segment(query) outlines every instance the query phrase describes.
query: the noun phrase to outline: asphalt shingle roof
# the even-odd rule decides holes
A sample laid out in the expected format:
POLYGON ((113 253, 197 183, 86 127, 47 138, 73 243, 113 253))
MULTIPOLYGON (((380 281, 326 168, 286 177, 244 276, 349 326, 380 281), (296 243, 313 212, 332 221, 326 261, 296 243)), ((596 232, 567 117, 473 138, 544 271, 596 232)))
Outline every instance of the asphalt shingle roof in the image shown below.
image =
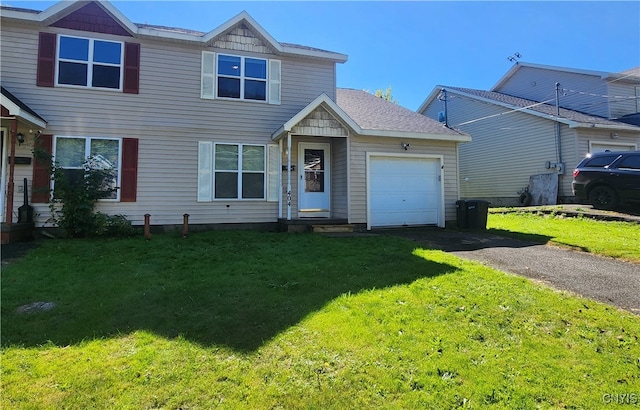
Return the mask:
POLYGON ((364 130, 377 130, 452 135, 460 136, 465 134, 446 127, 441 123, 425 116, 361 90, 337 88, 336 103, 344 112, 364 130))
POLYGON ((619 74, 630 76, 640 77, 640 66, 634 68, 632 68, 628 70, 623 71, 619 74))
MULTIPOLYGON (((556 106, 551 104, 541 104, 535 101, 521 98, 501 93, 482 90, 472 89, 457 87, 446 87, 447 89, 460 91, 472 95, 514 106, 517 108, 527 108, 530 110, 539 112, 548 115, 557 116, 557 111, 556 106)), ((598 125, 609 125, 618 126, 622 125, 620 122, 609 120, 605 118, 591 115, 568 109, 560 108, 560 117, 574 122, 598 125)))

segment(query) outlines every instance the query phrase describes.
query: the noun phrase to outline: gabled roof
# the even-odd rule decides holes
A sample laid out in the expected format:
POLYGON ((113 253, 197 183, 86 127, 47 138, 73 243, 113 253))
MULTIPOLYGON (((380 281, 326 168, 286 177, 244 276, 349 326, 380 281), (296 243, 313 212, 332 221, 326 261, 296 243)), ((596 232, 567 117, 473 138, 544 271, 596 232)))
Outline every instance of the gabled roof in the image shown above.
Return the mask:
POLYGON ((358 132, 359 126, 329 97, 324 92, 290 119, 272 134, 272 139, 277 140, 281 139, 306 117, 319 107, 322 107, 328 111, 335 119, 339 121, 353 132, 358 132))
POLYGON ((601 117, 595 116, 564 108, 560 108, 560 116, 557 115, 557 109, 555 105, 545 104, 530 100, 512 96, 498 92, 446 86, 436 86, 432 92, 419 108, 417 112, 423 112, 438 96, 443 89, 450 93, 478 100, 483 102, 500 106, 510 110, 499 115, 502 115, 517 111, 566 124, 571 128, 602 128, 607 129, 640 131, 640 127, 626 124, 601 117))
POLYGON ((134 24, 108 1, 97 1, 76 0, 72 1, 61 1, 55 4, 43 11, 37 12, 30 10, 11 8, 3 8, 2 17, 11 19, 28 21, 45 26, 51 25, 78 10, 92 3, 96 4, 116 21, 127 31, 132 35, 137 32, 137 26, 134 24))
POLYGON ((48 26, 82 8, 93 3, 97 5, 125 30, 134 37, 141 37, 154 38, 194 43, 206 46, 218 37, 223 35, 242 24, 250 29, 254 34, 262 39, 276 55, 289 55, 323 59, 342 63, 347 61, 347 55, 310 47, 278 42, 245 11, 240 13, 216 28, 206 33, 192 30, 146 24, 135 24, 114 7, 110 2, 101 0, 97 1, 74 0, 72 1, 61 1, 43 11, 36 11, 10 7, 2 7, 2 18, 38 24, 44 26, 48 26))
POLYGON ((620 74, 624 76, 631 76, 640 78, 640 66, 637 67, 633 68, 632 68, 628 70, 622 71, 620 74))
MULTIPOLYGON (((617 79, 626 78, 630 76, 638 76, 637 72, 634 74, 625 72, 619 73, 571 68, 538 64, 522 62, 516 62, 511 68, 491 89, 491 91, 496 91, 512 77, 522 68, 534 68, 553 71, 559 71, 594 76, 603 79, 617 79)), ((629 70, 631 71, 640 69, 640 68, 629 70)))
POLYGON ((361 90, 338 88, 336 98, 337 105, 357 124, 360 129, 358 133, 363 135, 414 138, 470 141, 470 137, 466 134, 446 127, 441 123, 425 116, 361 90))
POLYGON ((1 91, 1 97, 0 101, 2 106, 8 110, 10 115, 18 117, 32 124, 45 129, 47 122, 43 118, 19 99, 3 87, 0 87, 1 91))
POLYGON ((401 138, 409 138, 466 142, 471 141, 471 137, 464 133, 446 127, 441 123, 371 94, 365 91, 338 88, 335 102, 323 93, 272 134, 272 139, 277 140, 281 138, 320 105, 324 108, 339 121, 356 134, 366 136, 401 138))

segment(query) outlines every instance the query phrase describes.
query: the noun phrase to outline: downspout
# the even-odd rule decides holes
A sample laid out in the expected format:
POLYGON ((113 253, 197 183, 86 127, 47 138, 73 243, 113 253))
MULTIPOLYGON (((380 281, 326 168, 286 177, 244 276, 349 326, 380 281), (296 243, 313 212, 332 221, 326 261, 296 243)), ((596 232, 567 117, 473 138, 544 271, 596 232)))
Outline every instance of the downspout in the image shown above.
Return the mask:
POLYGON ((557 196, 559 197, 563 195, 562 185, 562 176, 564 173, 564 165, 562 159, 561 136, 561 124, 559 120, 560 116, 560 107, 559 103, 560 91, 560 83, 556 81, 555 85, 556 107, 556 113, 557 117, 556 122, 556 138, 557 160, 556 171, 558 174, 558 191, 557 196))
MULTIPOLYGON (((557 160, 560 165, 562 163, 561 142, 561 124, 557 119, 556 124, 556 138, 557 156, 557 160)), ((558 119, 560 116, 559 93, 560 87, 560 83, 556 81, 555 85, 556 107, 556 113, 558 119)))
POLYGON ((291 146, 292 145, 291 140, 291 133, 287 131, 287 220, 291 221, 291 157, 292 153, 291 146))
POLYGON ((12 216, 14 196, 14 182, 15 160, 15 149, 17 130, 17 118, 14 118, 12 122, 11 129, 9 133, 10 143, 9 170, 9 175, 7 187, 7 195, 6 212, 5 221, 7 225, 12 225, 12 216))

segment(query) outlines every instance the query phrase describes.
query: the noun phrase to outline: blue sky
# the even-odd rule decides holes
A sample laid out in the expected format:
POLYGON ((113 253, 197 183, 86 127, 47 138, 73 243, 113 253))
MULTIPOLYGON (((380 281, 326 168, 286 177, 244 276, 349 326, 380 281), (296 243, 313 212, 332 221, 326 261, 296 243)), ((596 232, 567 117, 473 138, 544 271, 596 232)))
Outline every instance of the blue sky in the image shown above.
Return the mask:
MULTIPOLYGON (((346 54, 350 58, 345 64, 338 64, 337 81, 339 87, 373 90, 391 87, 399 105, 416 110, 437 84, 482 89, 490 89, 514 64, 506 59, 517 51, 523 56, 519 59, 525 62, 602 71, 619 72, 640 65, 640 1, 609 2, 579 1, 559 2, 521 1, 514 2, 456 1, 437 2, 329 1, 320 2, 286 1, 277 2, 158 1, 112 1, 114 5, 133 22, 178 27, 208 32, 245 9, 277 41, 306 45, 346 54)), ((2 0, 3 5, 43 10, 57 2, 51 1, 2 0)))

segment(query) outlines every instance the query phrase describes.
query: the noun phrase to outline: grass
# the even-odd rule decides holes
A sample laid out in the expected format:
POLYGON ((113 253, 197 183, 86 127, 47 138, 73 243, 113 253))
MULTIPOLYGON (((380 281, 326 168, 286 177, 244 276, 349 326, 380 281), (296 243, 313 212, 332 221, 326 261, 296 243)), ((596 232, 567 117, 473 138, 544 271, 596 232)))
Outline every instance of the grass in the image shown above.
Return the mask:
POLYGON ((557 214, 543 215, 522 212, 524 213, 489 213, 488 217, 487 228, 498 234, 524 237, 524 239, 570 247, 603 256, 607 256, 640 263, 640 224, 628 222, 620 222, 604 221, 581 217, 566 217, 557 214))
POLYGON ((184 239, 171 235, 157 235, 150 241, 135 239, 99 241, 48 241, 21 261, 2 269, 2 408, 327 408, 591 408, 603 405, 604 394, 633 393, 640 391, 640 318, 606 305, 580 298, 437 251, 417 248, 412 241, 384 236, 331 238, 322 236, 249 232, 206 232, 184 239), (57 306, 49 311, 20 315, 15 308, 36 301, 52 301, 57 306))

